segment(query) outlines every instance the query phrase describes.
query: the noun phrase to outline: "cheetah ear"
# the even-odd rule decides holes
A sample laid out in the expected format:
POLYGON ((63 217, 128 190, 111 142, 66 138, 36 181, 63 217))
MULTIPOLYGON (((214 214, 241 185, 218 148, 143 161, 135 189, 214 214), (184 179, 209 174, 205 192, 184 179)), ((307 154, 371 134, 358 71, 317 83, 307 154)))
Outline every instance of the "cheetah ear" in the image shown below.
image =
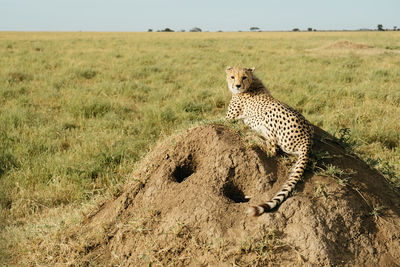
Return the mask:
POLYGON ((253 68, 248 68, 248 71, 253 72, 255 71, 255 67, 251 67, 253 68))
POLYGON ((226 69, 226 73, 227 73, 234 68, 230 66, 229 65, 226 69))

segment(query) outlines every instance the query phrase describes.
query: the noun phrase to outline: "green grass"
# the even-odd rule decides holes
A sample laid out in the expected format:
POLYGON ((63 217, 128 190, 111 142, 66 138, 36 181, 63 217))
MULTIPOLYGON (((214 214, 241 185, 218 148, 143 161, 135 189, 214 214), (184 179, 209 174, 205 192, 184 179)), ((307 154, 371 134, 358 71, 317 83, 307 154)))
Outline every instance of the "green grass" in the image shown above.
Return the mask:
MULTIPOLYGON (((299 110, 313 123, 334 134, 346 128, 351 130, 345 141, 351 141, 353 150, 387 175, 395 187, 400 187, 400 56, 400 32, 296 33, 24 33, 2 32, 0 39, 0 228, 5 229, 0 235, 0 239, 7 240, 15 233, 30 226, 51 211, 88 203, 98 196, 103 196, 112 192, 126 180, 134 165, 159 139, 199 121, 223 118, 230 96, 225 83, 225 67, 231 65, 256 66, 256 74, 267 85, 274 96, 299 110), (342 40, 375 47, 371 49, 323 49, 342 40)), ((25 254, 21 250, 36 233, 24 233, 18 242, 0 242, 0 259, 8 257, 15 259, 25 254)))

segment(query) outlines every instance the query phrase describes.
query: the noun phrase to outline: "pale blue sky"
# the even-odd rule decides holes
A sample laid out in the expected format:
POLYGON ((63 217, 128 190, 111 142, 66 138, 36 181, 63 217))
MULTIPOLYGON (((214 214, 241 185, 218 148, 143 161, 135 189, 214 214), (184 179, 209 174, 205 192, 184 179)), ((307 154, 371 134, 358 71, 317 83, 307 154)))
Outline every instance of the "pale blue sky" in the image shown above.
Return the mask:
POLYGON ((150 28, 156 30, 168 27, 175 30, 188 29, 199 27, 204 30, 215 31, 219 30, 228 31, 247 30, 252 26, 256 26, 264 30, 290 30, 296 27, 304 30, 308 27, 319 29, 334 30, 348 29, 353 30, 364 28, 376 28, 377 24, 382 24, 386 28, 400 27, 400 0, 337 0, 333 1, 315 0, 255 0, 251 1, 225 0, 199 0, 195 1, 183 0, 112 0, 0 0, 0 30, 33 31, 146 31, 150 28))

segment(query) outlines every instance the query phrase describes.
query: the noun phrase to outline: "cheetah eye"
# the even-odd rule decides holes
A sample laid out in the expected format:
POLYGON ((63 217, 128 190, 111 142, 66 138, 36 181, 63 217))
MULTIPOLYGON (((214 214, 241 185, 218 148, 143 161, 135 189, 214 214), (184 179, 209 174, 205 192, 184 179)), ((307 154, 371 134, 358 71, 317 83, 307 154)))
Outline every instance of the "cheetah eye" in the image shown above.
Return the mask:
POLYGON ((234 76, 231 76, 231 79, 234 79, 234 76))
POLYGON ((245 76, 241 79, 244 80, 248 78, 245 76))

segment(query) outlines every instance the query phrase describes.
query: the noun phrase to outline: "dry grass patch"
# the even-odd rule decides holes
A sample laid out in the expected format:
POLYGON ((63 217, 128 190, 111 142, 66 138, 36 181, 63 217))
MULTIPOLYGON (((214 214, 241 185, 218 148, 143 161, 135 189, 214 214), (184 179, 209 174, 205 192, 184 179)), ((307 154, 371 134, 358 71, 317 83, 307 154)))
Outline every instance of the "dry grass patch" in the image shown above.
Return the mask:
POLYGON ((397 55, 400 45, 399 32, 263 33, 38 33, 1 32, 0 37, 0 149, 0 225, 1 237, 0 262, 40 262, 47 252, 44 245, 29 255, 27 248, 32 248, 37 240, 56 240, 64 248, 63 241, 55 238, 57 231, 64 229, 61 223, 55 223, 44 231, 42 226, 47 223, 46 214, 57 217, 65 209, 67 215, 74 208, 84 205, 101 196, 112 195, 129 179, 133 168, 154 143, 177 130, 202 121, 223 119, 231 93, 226 89, 224 69, 229 65, 255 66, 258 77, 266 84, 273 95, 301 112, 313 123, 333 134, 349 128, 351 149, 385 175, 395 188, 400 186, 399 122, 400 106, 399 68, 400 64, 397 55), (332 45, 330 49, 308 49, 325 47, 332 45))

